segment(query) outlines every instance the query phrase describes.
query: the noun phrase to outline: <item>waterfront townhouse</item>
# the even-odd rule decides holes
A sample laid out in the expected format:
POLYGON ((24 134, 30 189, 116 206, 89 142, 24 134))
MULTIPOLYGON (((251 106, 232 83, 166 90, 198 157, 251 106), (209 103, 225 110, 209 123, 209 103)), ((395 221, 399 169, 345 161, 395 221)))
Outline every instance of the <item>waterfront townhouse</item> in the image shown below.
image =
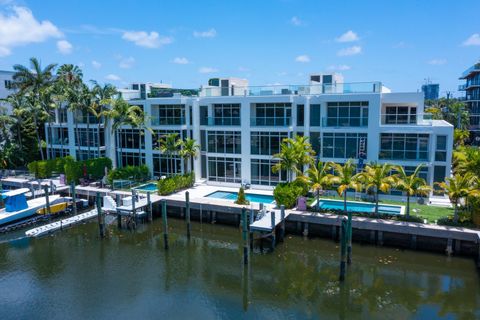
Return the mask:
POLYGON ((450 173, 453 138, 453 126, 443 120, 433 120, 424 111, 423 93, 393 93, 379 82, 345 83, 339 74, 318 74, 310 76, 308 85, 249 86, 247 80, 232 78, 214 78, 198 90, 173 89, 168 87, 156 88, 151 85, 133 85, 127 90, 119 90, 129 104, 141 106, 146 115, 146 126, 153 131, 123 126, 117 131, 115 140, 109 126, 105 127, 86 115, 74 116, 69 112, 57 110, 57 119, 54 125, 46 125, 47 135, 55 143, 48 143, 51 156, 73 155, 80 159, 105 155, 111 157, 118 166, 146 164, 154 177, 183 172, 187 166, 183 158, 163 154, 159 149, 159 139, 170 133, 177 133, 182 140, 188 137, 195 139, 200 146, 199 156, 191 162, 197 178, 212 184, 238 186, 242 183, 250 184, 255 188, 272 188, 278 183, 286 180, 285 172, 272 173, 272 166, 278 161, 272 156, 280 151, 281 141, 285 138, 300 135, 308 136, 318 160, 340 162, 353 158, 360 167, 369 162, 400 164, 411 172, 419 164, 425 164, 421 174, 430 184, 444 180, 450 173))

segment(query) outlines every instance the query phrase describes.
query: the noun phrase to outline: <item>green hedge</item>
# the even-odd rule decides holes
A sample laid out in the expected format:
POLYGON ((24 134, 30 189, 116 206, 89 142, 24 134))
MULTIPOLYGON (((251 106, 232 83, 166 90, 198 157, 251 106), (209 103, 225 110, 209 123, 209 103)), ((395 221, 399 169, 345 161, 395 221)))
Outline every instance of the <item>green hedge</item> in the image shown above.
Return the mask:
POLYGON ((108 180, 111 185, 114 180, 125 180, 144 181, 150 179, 150 173, 147 165, 142 165, 140 166, 128 166, 120 168, 115 169, 109 172, 108 176, 108 180))
POLYGON ((175 175, 158 181, 157 186, 159 195, 168 195, 183 189, 188 188, 193 186, 195 181, 195 176, 193 172, 182 175, 175 175))
POLYGON ((46 160, 42 160, 30 162, 27 166, 30 173, 34 174, 36 178, 40 178, 41 179, 46 178, 50 178, 54 172, 57 173, 65 173, 65 164, 70 161, 74 161, 72 156, 66 156, 68 157, 46 160))
POLYGON ((308 192, 308 187, 305 182, 298 180, 288 183, 281 183, 276 186, 273 193, 276 202, 278 206, 283 205, 288 209, 295 207, 297 199, 302 196, 306 196, 308 192))

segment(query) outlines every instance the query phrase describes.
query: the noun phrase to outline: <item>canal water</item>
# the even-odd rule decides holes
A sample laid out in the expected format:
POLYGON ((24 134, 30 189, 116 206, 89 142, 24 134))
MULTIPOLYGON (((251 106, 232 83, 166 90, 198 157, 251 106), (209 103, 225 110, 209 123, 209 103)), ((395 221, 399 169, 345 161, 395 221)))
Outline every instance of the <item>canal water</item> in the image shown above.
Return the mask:
MULTIPOLYGON (((338 282, 339 249, 337 243, 323 239, 307 239, 297 236, 288 236, 273 253, 262 253, 257 249, 248 268, 243 268, 241 231, 237 228, 228 226, 193 223, 191 241, 185 239, 185 221, 170 219, 170 251, 164 252, 161 219, 156 219, 153 224, 139 226, 136 232, 118 231, 114 224, 109 226, 107 238, 100 241, 95 221, 75 227, 44 238, 10 240, 4 236, 0 245, 0 319, 191 319, 237 319, 246 318, 281 319, 480 319, 480 279, 473 260, 455 257, 355 244, 353 248, 353 263, 342 286, 338 282)), ((16 237, 19 233, 9 235, 10 239, 16 237)))

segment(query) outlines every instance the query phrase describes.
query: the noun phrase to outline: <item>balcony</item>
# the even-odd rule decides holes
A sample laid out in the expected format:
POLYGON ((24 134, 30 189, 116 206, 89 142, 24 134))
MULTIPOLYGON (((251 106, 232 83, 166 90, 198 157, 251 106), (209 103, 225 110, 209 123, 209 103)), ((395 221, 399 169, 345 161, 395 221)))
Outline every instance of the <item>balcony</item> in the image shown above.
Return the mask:
POLYGON ((208 117, 207 119, 207 123, 205 123, 209 126, 240 126, 241 122, 240 117, 225 118, 217 117, 208 117))
POLYGON ((458 91, 465 91, 466 89, 466 84, 462 84, 458 86, 458 91))
POLYGON ((432 114, 381 114, 381 124, 389 126, 390 125, 395 126, 393 125, 401 126, 410 125, 431 126, 433 118, 432 114))
POLYGON ((325 127, 368 127, 368 117, 323 117, 322 120, 322 126, 325 127))
POLYGON ((151 121, 151 125, 154 126, 173 125, 185 125, 186 123, 185 118, 178 117, 174 117, 172 118, 161 118, 163 119, 157 118, 152 118, 151 121))
POLYGON ((381 82, 361 82, 357 83, 342 83, 330 84, 308 85, 282 85, 260 86, 247 86, 249 87, 233 86, 224 88, 220 87, 203 87, 199 95, 204 97, 227 96, 260 96, 283 95, 308 95, 331 94, 369 93, 380 93, 382 90, 381 82))
POLYGON ((255 118, 251 118, 250 122, 251 126, 265 126, 282 127, 286 127, 291 125, 291 118, 270 117, 257 117, 255 118))

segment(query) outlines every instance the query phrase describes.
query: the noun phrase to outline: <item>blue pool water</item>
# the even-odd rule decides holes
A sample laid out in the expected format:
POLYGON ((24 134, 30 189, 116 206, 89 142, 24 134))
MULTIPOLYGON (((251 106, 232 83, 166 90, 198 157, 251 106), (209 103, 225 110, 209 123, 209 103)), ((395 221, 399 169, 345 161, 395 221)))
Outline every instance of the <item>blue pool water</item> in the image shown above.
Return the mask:
POLYGON ((148 192, 148 191, 153 192, 157 191, 157 184, 155 183, 149 183, 135 188, 133 189, 138 190, 148 192))
MULTIPOLYGON (((275 201, 274 200, 273 196, 267 195, 256 194, 246 193, 245 196, 248 201, 258 203, 272 203, 275 201)), ((235 201, 237 198, 238 194, 237 192, 217 191, 216 191, 204 197, 222 199, 235 201)))
MULTIPOLYGON (((367 203, 363 203, 351 202, 347 201, 347 211, 358 212, 375 213, 375 204, 367 203)), ((326 210, 344 210, 344 205, 343 201, 339 201, 322 199, 320 201, 320 208, 326 210)), ((401 206, 391 206, 379 205, 378 213, 383 214, 401 214, 401 206)))

